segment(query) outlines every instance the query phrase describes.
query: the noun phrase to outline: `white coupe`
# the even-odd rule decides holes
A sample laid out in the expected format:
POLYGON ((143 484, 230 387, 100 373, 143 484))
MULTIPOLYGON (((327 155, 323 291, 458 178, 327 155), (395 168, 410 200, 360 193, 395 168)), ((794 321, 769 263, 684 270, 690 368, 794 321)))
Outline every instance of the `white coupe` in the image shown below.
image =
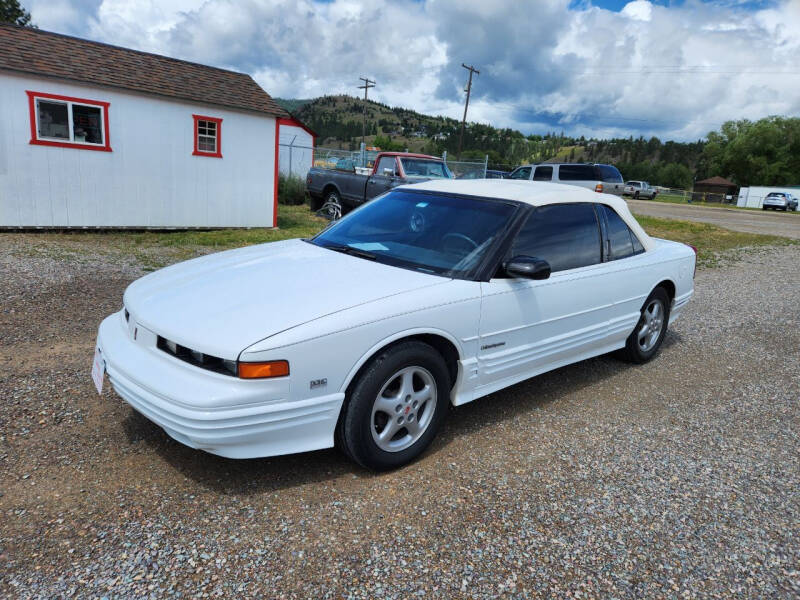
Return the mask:
POLYGON ((124 308, 100 324, 93 373, 100 390, 106 373, 119 396, 181 443, 226 457, 249 458, 307 451, 335 446, 366 468, 392 469, 413 460, 430 444, 448 412, 448 403, 458 406, 557 367, 613 351, 632 362, 645 362, 657 354, 668 326, 683 310, 693 293, 696 252, 687 245, 648 237, 620 198, 566 185, 510 180, 444 180, 399 187, 361 207, 311 239, 297 239, 217 253, 165 268, 133 282, 124 293, 124 308))

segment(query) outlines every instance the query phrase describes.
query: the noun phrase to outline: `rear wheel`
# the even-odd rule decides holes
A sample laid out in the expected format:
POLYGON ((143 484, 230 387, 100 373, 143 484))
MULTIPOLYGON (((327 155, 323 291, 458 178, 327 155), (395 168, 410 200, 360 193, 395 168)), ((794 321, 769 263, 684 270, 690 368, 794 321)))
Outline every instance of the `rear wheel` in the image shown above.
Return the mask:
POLYGON ((635 200, 636 199, 639 199, 639 192, 635 192, 633 196, 635 200))
POLYGON ((325 201, 317 212, 319 215, 329 219, 330 220, 336 220, 342 217, 343 212, 340 195, 336 189, 332 189, 325 194, 325 201))
POLYGON ((358 377, 348 393, 337 429, 337 440, 343 451, 360 465, 373 470, 387 470, 407 464, 423 452, 432 441, 445 417, 449 400, 450 384, 448 371, 443 358, 434 348, 422 342, 410 341, 391 346, 373 359, 358 377))
POLYGON ((628 361, 641 364, 650 360, 658 353, 666 333, 668 325, 670 300, 666 291, 661 287, 657 287, 646 300, 642 309, 640 318, 635 328, 626 341, 626 346, 620 352, 620 357, 628 361))

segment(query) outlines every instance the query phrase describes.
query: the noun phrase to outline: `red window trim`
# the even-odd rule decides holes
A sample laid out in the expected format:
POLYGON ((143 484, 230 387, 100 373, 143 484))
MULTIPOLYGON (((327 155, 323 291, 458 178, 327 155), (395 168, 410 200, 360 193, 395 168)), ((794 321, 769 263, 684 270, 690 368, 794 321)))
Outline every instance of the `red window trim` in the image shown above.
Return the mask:
POLYGON ((61 95, 37 92, 26 90, 29 102, 29 110, 31 137, 29 144, 89 150, 111 152, 109 128, 109 111, 110 103, 108 102, 87 99, 61 95), (36 109, 35 102, 36 98, 50 99, 101 107, 103 107, 104 145, 68 142, 39 139, 36 124, 36 109))
POLYGON ((194 147, 192 155, 199 156, 222 158, 221 145, 221 126, 223 119, 207 116, 193 114, 194 124, 194 147), (198 124, 199 120, 211 121, 217 123, 216 151, 214 152, 203 151, 198 149, 198 124))

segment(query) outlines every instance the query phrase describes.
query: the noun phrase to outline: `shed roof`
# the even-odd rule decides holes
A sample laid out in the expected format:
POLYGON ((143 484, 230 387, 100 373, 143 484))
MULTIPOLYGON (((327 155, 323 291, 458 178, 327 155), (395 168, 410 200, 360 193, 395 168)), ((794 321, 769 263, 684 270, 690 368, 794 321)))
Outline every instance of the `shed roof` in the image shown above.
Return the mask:
POLYGON ((727 179, 720 176, 715 176, 701 181, 697 181, 696 184, 712 185, 723 186, 731 186, 735 187, 736 184, 727 179))
POLYGON ((199 103, 257 112, 276 117, 290 117, 289 113, 279 106, 249 75, 163 56, 35 29, 0 23, 0 69, 121 89, 199 103))

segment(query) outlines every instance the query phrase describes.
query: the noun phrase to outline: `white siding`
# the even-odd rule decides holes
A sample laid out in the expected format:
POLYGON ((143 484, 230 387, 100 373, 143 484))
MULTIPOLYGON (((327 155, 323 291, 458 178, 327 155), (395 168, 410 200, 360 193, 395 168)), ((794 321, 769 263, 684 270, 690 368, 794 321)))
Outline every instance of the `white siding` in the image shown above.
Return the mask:
POLYGON ((296 176, 304 178, 312 166, 314 137, 301 127, 282 124, 279 130, 279 169, 282 174, 296 176))
POLYGON ((166 100, 114 90, 0 73, 0 226, 31 227, 273 227, 276 119, 265 115, 166 100), (29 105, 26 90, 110 102, 108 133, 112 152, 30 145, 29 105), (221 118, 222 158, 193 156, 194 114, 221 118))
POLYGON ((753 208, 761 208, 765 197, 772 192, 783 192, 791 194, 796 197, 800 197, 800 188, 781 187, 752 186, 748 188, 741 188, 739 192, 738 206, 743 206, 753 208))

